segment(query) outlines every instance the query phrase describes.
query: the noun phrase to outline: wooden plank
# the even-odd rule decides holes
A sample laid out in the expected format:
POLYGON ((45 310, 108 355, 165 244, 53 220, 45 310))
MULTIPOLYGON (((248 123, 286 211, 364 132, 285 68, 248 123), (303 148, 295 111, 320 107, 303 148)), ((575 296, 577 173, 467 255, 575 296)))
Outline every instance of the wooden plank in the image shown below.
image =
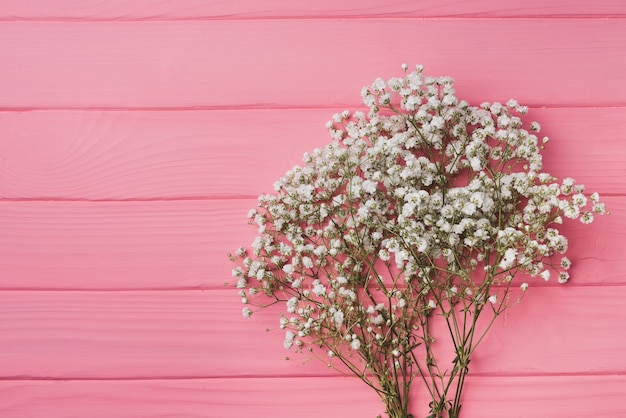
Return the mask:
POLYGON ((222 201, 190 201, 136 202, 3 202, 0 206, 0 264, 2 288, 27 289, 31 288, 80 289, 101 288, 105 289, 186 288, 221 286, 224 281, 230 279, 232 266, 226 255, 245 242, 251 242, 255 231, 247 225, 246 213, 256 202, 247 200, 222 201))
POLYGON ((326 17, 339 18, 386 17, 408 18, 413 17, 529 17, 612 16, 626 14, 626 7, 622 2, 615 0, 605 0, 592 3, 578 1, 554 0, 547 4, 539 0, 528 0, 523 3, 488 0, 479 0, 460 2, 451 0, 437 1, 384 1, 373 4, 355 0, 303 2, 295 2, 287 0, 266 0, 262 2, 247 0, 232 2, 197 0, 137 0, 130 2, 123 0, 110 0, 106 2, 78 2, 74 0, 56 0, 53 4, 44 2, 36 5, 22 0, 4 0, 0 6, 0 18, 7 20, 54 20, 58 19, 71 20, 171 20, 194 19, 314 18, 326 17))
POLYGON ((272 184, 289 169, 302 161, 302 154, 331 141, 324 123, 332 117, 334 109, 313 110, 239 111, 169 111, 159 112, 45 111, 4 113, 0 118, 0 197, 11 199, 136 199, 210 197, 255 197, 262 192, 273 190, 272 184))
POLYGON ((375 411, 384 412, 374 392, 370 393, 361 382, 350 378, 306 378, 297 379, 215 379, 124 381, 0 381, 0 413, 7 418, 30 418, 34 416, 43 416, 57 418, 128 418, 151 417, 173 418, 228 417, 238 418, 261 417, 313 417, 326 416, 339 417, 374 416, 375 411))
MULTIPOLYGON (((0 375, 2 379, 157 379, 301 376, 334 376, 337 371, 327 367, 324 353, 321 362, 312 354, 298 354, 283 348, 284 332, 278 328, 280 306, 255 313, 249 321, 241 316, 242 305, 234 289, 204 291, 88 292, 2 292, 0 310, 0 375)), ((581 374, 626 374, 626 311, 623 307, 626 286, 560 286, 529 289, 525 300, 513 308, 494 327, 472 358, 471 373, 475 376, 581 374), (585 307, 585 315, 580 315, 581 305, 585 307)), ((440 334, 438 349, 449 354, 445 324, 438 318, 432 327, 440 334)))
POLYGON ((621 108, 531 109, 528 115, 530 120, 537 120, 542 126, 541 134, 551 138, 543 152, 544 170, 560 178, 572 177, 587 186, 587 190, 597 191, 601 193, 622 194, 626 192, 623 180, 626 176, 621 170, 625 154, 623 143, 622 124, 626 117, 626 108, 621 108))
POLYGON ((0 322, 2 330, 0 360, 4 370, 0 373, 4 378, 123 379, 133 378, 166 379, 213 377, 257 377, 261 375, 327 375, 336 373, 328 369, 324 364, 315 362, 303 367, 301 357, 288 362, 285 356, 294 355, 283 348, 283 331, 267 333, 266 328, 278 329, 278 317, 265 313, 248 322, 241 315, 242 305, 235 289, 226 290, 206 291, 138 292, 10 292, 3 294, 2 318, 0 322), (271 353, 261 360, 262 352, 271 353), (30 365, 22 364, 27 358, 30 365))
POLYGON ((562 417, 593 418, 600 416, 625 416, 626 408, 623 404, 624 386, 624 376, 560 376, 556 377, 540 376, 520 378, 515 377, 498 379, 468 378, 463 406, 463 415, 469 417, 496 418, 500 417, 531 418, 558 418, 562 417), (616 400, 622 398, 622 403, 616 400))
MULTIPOLYGON (((241 246, 249 246, 256 234, 256 228, 247 224, 246 212, 256 206, 256 200, 235 200, 124 202, 0 202, 0 289, 147 289, 214 288, 231 279, 232 264, 225 255, 241 246)), ((623 283, 626 257, 624 246, 614 244, 626 239, 626 202, 623 197, 606 197, 607 206, 613 213, 588 226, 575 221, 564 224, 561 231, 571 240, 568 255, 573 262, 571 282, 582 285, 623 283)))
POLYGON ((253 21, 115 22, 5 22, 0 24, 0 54, 4 57, 0 66, 0 107, 12 109, 52 108, 84 108, 253 107, 353 107, 359 104, 361 88, 378 77, 400 75, 399 63, 416 60, 425 65, 429 74, 451 76, 457 78, 459 95, 469 101, 505 101, 512 97, 529 105, 623 105, 626 94, 626 81, 623 76, 626 50, 626 27, 620 19, 488 19, 440 19, 292 20, 253 21), (513 53, 517 64, 501 58, 513 53), (610 61, 615 65, 596 65, 610 61))
MULTIPOLYGON (((192 418, 219 417, 248 418, 252 416, 285 418, 294 416, 308 418, 327 416, 335 418, 372 417, 383 413, 384 409, 374 393, 357 379, 345 378, 306 378, 167 380, 135 381, 0 381, 0 413, 7 418, 30 418, 34 416, 61 418, 76 418, 88 416, 93 418, 186 417, 192 418)), ((573 418, 620 417, 626 415, 626 408, 623 403, 623 389, 626 385, 626 376, 542 376, 535 377, 468 378, 462 411, 466 417, 500 418, 504 417, 527 418, 573 418)), ((425 394, 416 386, 411 398, 412 412, 417 416, 425 416, 425 394)))
MULTIPOLYGON (((343 108, 329 109, 178 111, 55 111, 9 112, 0 115, 0 197, 7 199, 79 199, 98 200, 229 197, 253 197, 273 190, 272 184, 294 165, 300 164, 303 153, 331 142, 324 123, 343 108)), ((528 119, 538 120, 551 140, 544 153, 545 170, 561 178, 571 176, 588 186, 589 190, 626 194, 626 167, 623 163, 622 134, 626 129, 626 107, 613 108, 567 108, 531 109, 528 119)))

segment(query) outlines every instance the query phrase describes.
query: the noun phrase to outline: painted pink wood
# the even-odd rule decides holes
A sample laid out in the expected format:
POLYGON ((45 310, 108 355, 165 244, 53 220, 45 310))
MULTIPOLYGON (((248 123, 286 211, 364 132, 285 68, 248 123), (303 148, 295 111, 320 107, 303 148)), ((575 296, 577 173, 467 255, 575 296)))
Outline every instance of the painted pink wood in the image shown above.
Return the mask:
POLYGON ((361 87, 380 76, 399 75, 401 62, 426 63, 429 74, 453 76, 458 80, 458 94, 470 101, 505 101, 512 97, 529 105, 547 106, 624 105, 626 94, 624 74, 626 27, 620 19, 317 19, 280 19, 256 21, 103 22, 5 22, 0 25, 0 92, 0 109, 89 108, 254 107, 352 107, 358 104, 361 87))
MULTIPOLYGON (((129 381, 0 381, 0 397, 12 401, 0 403, 0 413, 3 417, 22 418, 42 417, 71 418, 108 418, 115 417, 134 418, 157 417, 161 418, 276 417, 318 417, 322 414, 331 417, 373 416, 384 411, 375 395, 361 389, 363 385, 358 379, 339 376, 330 378, 262 378, 157 380, 129 381)), ((611 400, 613 394, 609 393, 603 398, 611 400)))
MULTIPOLYGON (((184 111, 42 111, 5 113, 0 118, 0 199, 79 199, 98 200, 255 197, 259 194, 272 191, 273 182, 300 161, 303 153, 331 142, 324 124, 334 113, 344 109, 184 111)), ((567 108, 531 109, 528 120, 538 120, 551 140, 544 152, 545 170, 561 178, 570 176, 585 183, 590 190, 614 193, 626 193, 626 167, 623 163, 622 138, 626 128, 626 107, 612 108, 567 108)))
POLYGON ((0 167, 0 198, 117 200, 124 199, 247 197, 256 198, 261 192, 271 190, 274 182, 301 159, 304 152, 330 142, 325 123, 333 116, 334 109, 316 110, 288 110, 274 111, 260 110, 132 112, 70 111, 42 111, 4 114, 0 119, 0 154, 4 158, 0 167))
POLYGON ((0 207, 0 287, 20 289, 36 288, 51 289, 142 289, 221 287, 224 281, 231 279, 229 262, 226 254, 253 239, 255 231, 247 225, 246 213, 256 202, 248 200, 218 200, 210 201, 180 200, 156 202, 1 202, 0 207))
MULTIPOLYGON (((140 201, 132 202, 43 202, 37 201, 15 202, 0 202, 0 289, 142 289, 218 288, 231 279, 231 271, 234 266, 225 256, 242 245, 249 246, 256 234, 256 228, 247 224, 246 213, 256 206, 256 199, 218 199, 214 200, 140 201)), ((571 239, 568 255, 574 263, 572 270, 572 284, 624 284, 626 267, 626 247, 614 243, 626 240, 626 203, 622 197, 606 197, 606 203, 613 212, 610 216, 599 219, 590 227, 575 221, 566 222, 562 230, 571 239)))
MULTIPOLYGON (((383 410, 373 392, 355 379, 345 379, 319 363, 300 364, 303 359, 282 349, 282 331, 276 329, 276 312, 264 312, 244 321, 235 290, 223 287, 232 267, 224 255, 255 235, 244 219, 257 194, 271 189, 272 182, 309 150, 328 141, 323 125, 335 110, 360 106, 358 91, 375 77, 398 75, 400 62, 424 63, 429 73, 455 76, 460 96, 472 101, 517 99, 530 106, 552 141, 545 153, 547 170, 560 176, 569 175, 607 194, 612 215, 587 228, 577 223, 566 226, 574 268, 567 287, 549 283, 530 288, 528 297, 498 324, 474 357, 466 391, 463 418, 530 417, 626 417, 624 402, 626 330, 624 309, 626 210, 623 169, 625 108, 626 6, 621 0, 500 2, 495 0, 445 1, 240 1, 191 0, 29 1, 0 1, 0 288, 0 417, 318 417, 374 416, 383 410)), ((416 412, 425 409, 424 394, 419 389, 412 395, 416 412)))
MULTIPOLYGON (((0 351, 0 379, 150 379, 272 377, 337 376, 338 372, 327 367, 325 350, 318 354, 298 354, 283 348, 284 332, 278 328, 278 308, 254 313, 249 321, 241 317, 242 306, 235 290, 219 290, 164 292, 155 291, 85 292, 2 292, 0 346, 12 349, 0 351)), ((494 327, 472 358, 471 376, 502 376, 626 374, 626 338, 626 311, 623 307, 626 290, 625 286, 562 286, 558 287, 531 287, 524 302, 512 308, 494 327), (585 315, 580 314, 580 306, 585 306, 585 315)), ((435 347, 446 355, 452 353, 448 338, 442 335, 435 347)), ((435 326, 445 333, 443 321, 435 320, 435 326)))
POLYGON ((477 0, 460 2, 453 0, 435 1, 423 0, 381 1, 370 3, 357 0, 318 0, 314 2, 285 0, 265 0, 261 2, 253 0, 228 1, 208 0, 109 0, 105 2, 88 2, 77 0, 56 0, 52 2, 42 2, 34 7, 32 2, 21 0, 4 0, 0 5, 0 17, 7 20, 37 19, 104 20, 142 20, 146 19, 163 20, 220 18, 225 19, 284 18, 304 17, 313 18, 411 17, 521 17, 610 16, 626 14, 626 6, 619 0, 600 0, 593 2, 573 2, 569 0, 552 0, 548 3, 541 0, 527 0, 522 3, 493 0, 477 0))
MULTIPOLYGON (((116 381, 99 380, 33 381, 0 381, 0 398, 11 401, 0 402, 0 413, 3 417, 28 418, 44 416, 62 418, 109 418, 113 417, 135 418, 154 417, 173 418, 228 417, 239 418, 264 417, 289 418, 293 417, 314 418, 325 416, 336 418, 374 417, 384 411, 373 392, 365 390, 357 379, 338 376, 323 378, 253 378, 219 379, 116 381)), ((463 407, 463 416, 482 418, 564 418, 622 417, 623 412, 623 389, 626 385, 626 376, 603 376, 469 377, 463 407)), ((425 394, 418 390, 412 397, 413 412, 424 412, 425 394)))

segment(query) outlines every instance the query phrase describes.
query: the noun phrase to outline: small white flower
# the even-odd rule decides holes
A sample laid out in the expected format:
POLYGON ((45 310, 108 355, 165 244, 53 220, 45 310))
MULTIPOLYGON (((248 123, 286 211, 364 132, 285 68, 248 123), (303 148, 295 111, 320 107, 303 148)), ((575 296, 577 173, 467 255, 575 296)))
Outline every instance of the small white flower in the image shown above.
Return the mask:
POLYGON ((373 89, 378 90, 382 90, 385 88, 386 82, 381 78, 377 78, 372 85, 373 89))
POLYGON ((428 246, 428 241, 422 237, 421 237, 419 238, 418 238, 416 243, 417 251, 421 253, 425 252, 428 246))
POLYGON ((369 180, 365 180, 362 185, 363 190, 367 193, 372 194, 376 192, 377 188, 377 182, 369 180))
POLYGON ((342 311, 340 310, 338 310, 333 313, 333 320, 336 327, 339 328, 342 326, 344 318, 344 315, 342 311))
POLYGON ((551 274, 549 270, 544 270, 544 271, 540 273, 540 277, 547 281, 550 279, 551 274))
POLYGON ((307 256, 304 256, 302 259, 302 264, 307 268, 312 268, 313 266, 313 262, 311 258, 307 256))
POLYGON ((574 219, 578 218, 578 217, 580 213, 579 207, 574 205, 568 205, 564 210, 564 214, 567 218, 574 219))
POLYGON ((296 309, 298 303, 298 299, 295 297, 293 297, 289 299, 286 304, 287 306, 287 311, 290 313, 294 313, 296 309))
POLYGON ((576 205, 580 207, 584 206, 586 204, 587 200, 586 196, 585 195, 581 193, 578 193, 572 196, 572 202, 576 205))
POLYGON ((524 293, 528 288, 529 287, 528 283, 522 283, 520 286, 521 289, 524 293))
POLYGON ((293 345, 295 335, 292 331, 288 330, 287 329, 284 342, 284 346, 286 349, 290 349, 293 345))
POLYGON ((488 299, 488 301, 492 304, 496 304, 497 302, 497 296, 495 295, 491 295, 488 299))
POLYGON ((313 292, 316 296, 320 296, 326 293, 326 287, 318 280, 314 280, 313 283, 313 292))
POLYGON ((384 317, 380 314, 375 317, 371 319, 371 323, 376 324, 374 325, 379 325, 383 323, 384 323, 384 317))
POLYGON ((361 343, 359 339, 353 339, 350 343, 350 345, 353 350, 357 350, 361 347, 361 343))
POLYGON ((592 209, 593 212, 599 214, 605 214, 606 212, 604 203, 601 203, 597 202, 599 203, 594 203, 592 209))
POLYGON ((252 315, 253 311, 250 309, 246 307, 242 309, 242 314, 244 318, 248 318, 252 315))
POLYGON ((579 218, 581 223, 585 224, 589 224, 593 222, 594 216, 592 212, 584 212, 579 218))
POLYGON ((504 270, 511 268, 516 258, 517 252, 517 250, 512 248, 508 248, 505 252, 502 259, 499 264, 499 268, 500 267, 504 270))
POLYGON ((518 100, 510 99, 507 102, 507 106, 512 109, 518 107, 519 105, 520 104, 516 101, 518 100))
POLYGON ((443 127, 445 122, 443 118, 439 116, 434 116, 431 121, 431 125, 438 129, 444 128, 443 127))
POLYGON ((473 215, 474 214, 476 210, 476 206, 475 204, 471 202, 468 202, 463 206, 462 211, 463 213, 469 216, 473 215))

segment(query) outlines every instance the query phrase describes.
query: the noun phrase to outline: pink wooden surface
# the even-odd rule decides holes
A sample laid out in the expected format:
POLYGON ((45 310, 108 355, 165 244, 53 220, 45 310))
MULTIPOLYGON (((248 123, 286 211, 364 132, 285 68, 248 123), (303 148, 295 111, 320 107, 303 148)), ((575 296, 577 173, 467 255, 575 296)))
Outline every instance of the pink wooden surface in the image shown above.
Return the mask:
POLYGON ((621 19, 592 19, 490 19, 290 19, 191 21, 81 22, 5 21, 0 28, 0 109, 67 108, 153 108, 161 109, 199 107, 212 108, 338 107, 359 105, 361 87, 384 74, 400 74, 399 63, 428 63, 428 72, 449 75, 457 78, 459 95, 474 101, 509 100, 512 96, 528 105, 569 106, 573 105, 620 106, 626 103, 626 85, 621 66, 612 64, 626 59, 623 41, 626 37, 626 26, 621 19), (598 65, 609 57, 612 65, 598 65))
MULTIPOLYGON (((330 378, 271 378, 147 380, 114 380, 0 381, 0 396, 9 400, 0 405, 0 413, 4 416, 23 418, 46 416, 69 418, 108 418, 112 416, 128 418, 163 417, 232 417, 237 418, 264 417, 291 418, 295 416, 306 418, 332 417, 336 418, 373 417, 385 411, 359 380, 338 376, 330 378)), ((524 417, 549 418, 575 417, 580 418, 623 417, 623 395, 626 377, 616 375, 576 376, 562 376, 468 377, 467 394, 472 401, 463 405, 465 416, 485 418, 520 418, 524 417), (531 402, 528 398, 529 393, 534 394, 531 402)), ((423 406, 425 393, 419 390, 411 395, 415 404, 423 406)))
MULTIPOLYGON (((226 290, 203 291, 40 292, 1 292, 2 337, 4 345, 13 349, 0 354, 3 376, 15 379, 155 379, 268 377, 335 376, 336 372, 314 357, 292 353, 281 346, 285 335, 278 329, 278 310, 256 313, 251 321, 242 323, 240 306, 232 303, 232 291, 226 290)), ((530 288, 527 300, 514 308, 489 334, 488 343, 478 349, 472 361, 472 374, 478 376, 507 376, 558 375, 565 372, 578 375, 609 374, 626 374, 626 340, 617 338, 607 344, 598 344, 607 334, 626 335, 626 312, 623 308, 626 291, 623 286, 570 286, 565 289, 560 287, 530 288), (585 306, 587 313, 579 317, 580 306, 585 306)))
MULTIPOLYGON (((5 199, 122 200, 236 198, 253 198, 272 187, 273 182, 301 159, 304 150, 311 150, 328 142, 325 122, 344 108, 316 109, 185 111, 40 111, 3 113, 0 119, 0 154, 4 157, 0 166, 0 196, 5 199), (235 156, 246 165, 232 163, 235 156)), ((603 108, 532 108, 527 119, 541 122, 544 134, 552 138, 545 151, 545 169, 556 176, 569 176, 584 180, 585 186, 603 193, 626 193, 626 170, 621 153, 623 134, 626 130, 626 107, 603 108)))
MULTIPOLYGON (((16 290, 83 289, 133 290, 162 289, 220 289, 225 281, 230 281, 233 266, 225 254, 252 242, 256 230, 247 224, 246 212, 256 206, 256 199, 192 199, 188 200, 119 201, 5 201, 0 203, 0 244, 3 250, 0 254, 0 288, 16 290)), ((620 196, 608 196, 605 200, 613 211, 611 216, 596 223, 592 229, 575 221, 564 225, 563 230, 571 239, 568 253, 574 262, 572 281, 574 285, 615 285, 623 283, 626 269, 626 247, 614 243, 626 240, 626 203, 620 196)))
MULTIPOLYGON (((569 285, 539 284, 493 330, 474 357, 465 395, 464 418, 626 417, 626 307, 626 196, 626 145, 626 4, 621 1, 363 1, 318 1, 114 0, 0 1, 0 246, 0 417, 373 417, 383 411, 374 393, 356 379, 342 377, 323 364, 283 350, 276 310, 260 313, 244 321, 236 292, 223 285, 232 270, 225 253, 251 241, 255 230, 246 224, 245 213, 285 170, 300 162, 302 153, 329 141, 323 124, 339 109, 359 107, 359 89, 376 77, 398 75, 401 62, 424 64, 428 73, 455 76, 460 96, 474 102, 514 98, 532 106, 528 119, 539 121, 552 140, 545 152, 545 169, 558 176, 571 176, 604 194, 613 214, 586 229, 576 223, 566 226, 574 265, 569 285)), ((416 413, 425 405, 418 386, 413 397, 416 413)))
POLYGON ((523 4, 494 0, 469 0, 465 1, 449 0, 432 1, 426 0, 411 0, 376 2, 365 2, 361 0, 318 0, 313 2, 285 0, 265 0, 261 2, 254 0, 225 1, 219 0, 109 0, 105 2, 90 0, 47 0, 40 1, 4 0, 0 6, 0 16, 6 20, 146 20, 217 19, 313 18, 414 17, 554 17, 592 16, 613 17, 626 14, 626 5, 619 0, 599 0, 592 2, 573 2, 569 0, 526 0, 523 4))

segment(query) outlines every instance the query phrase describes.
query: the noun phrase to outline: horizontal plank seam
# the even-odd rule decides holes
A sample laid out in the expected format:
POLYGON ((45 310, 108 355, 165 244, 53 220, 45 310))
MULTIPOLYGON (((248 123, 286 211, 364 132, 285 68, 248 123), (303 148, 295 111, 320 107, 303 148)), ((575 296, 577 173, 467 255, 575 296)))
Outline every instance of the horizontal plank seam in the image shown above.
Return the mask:
MULTIPOLYGON (((170 376, 128 377, 97 377, 93 376, 79 377, 57 377, 35 376, 8 376, 4 377, 0 376, 0 382, 5 381, 152 381, 163 380, 178 381, 201 380, 244 379, 298 379, 321 378, 357 378, 357 376, 347 375, 337 372, 337 374, 300 374, 278 375, 262 375, 258 374, 238 375, 198 376, 170 376)), ((527 373, 523 374, 515 373, 478 373, 472 374, 471 370, 468 376, 472 378, 484 378, 488 379, 509 378, 532 378, 536 377, 549 378, 572 377, 605 377, 609 376, 626 377, 626 371, 584 372, 538 373, 527 373)))
MULTIPOLYGON (((233 286, 227 285, 195 286, 152 287, 100 287, 102 288, 94 287, 0 287, 0 293, 5 292, 9 293, 14 292, 46 292, 53 293, 64 292, 68 293, 72 292, 81 293, 124 293, 177 292, 187 292, 191 293, 230 290, 234 292, 239 291, 233 286)), ((224 253, 224 259, 227 260, 227 250, 224 253)), ((230 278, 226 277, 225 281, 230 278)))
POLYGON ((130 198, 121 198, 117 199, 111 198, 94 199, 86 198, 75 198, 53 197, 11 198, 0 198, 0 203, 33 202, 57 202, 61 203, 68 202, 110 203, 117 202, 123 203, 128 202, 164 202, 187 201, 210 201, 233 200, 257 200, 258 195, 217 195, 213 196, 193 196, 171 197, 130 198))
POLYGON ((535 21, 540 20, 552 21, 557 20, 615 20, 626 19, 626 14, 621 13, 609 14, 565 14, 543 15, 534 14, 520 15, 502 15, 484 16, 484 13, 473 13, 454 15, 446 14, 423 16, 406 16, 402 12, 398 12, 393 15, 388 14, 378 15, 350 15, 346 14, 324 15, 295 15, 273 16, 241 17, 234 13, 230 15, 218 16, 175 17, 165 18, 161 17, 127 18, 122 17, 114 18, 95 18, 81 17, 32 18, 4 17, 0 18, 0 23, 104 23, 185 22, 229 21, 234 22, 259 21, 311 21, 328 20, 397 21, 434 20, 451 21, 468 20, 472 21, 499 20, 531 20, 535 21))
MULTIPOLYGON (((0 106, 0 113, 50 112, 67 111, 94 112, 176 112, 199 111, 276 111, 331 110, 340 111, 348 108, 354 110, 368 110, 362 103, 351 103, 340 105, 336 104, 328 105, 315 104, 309 106, 305 105, 255 104, 248 104, 221 106, 196 105, 188 106, 141 106, 133 107, 111 106, 44 106, 20 107, 0 106)), ((558 109, 622 109, 626 108, 626 102, 622 103, 592 104, 587 105, 577 104, 536 104, 522 103, 531 110, 558 109)))
MULTIPOLYGON (((0 287, 0 293, 37 292, 57 293, 62 292, 69 293, 73 292, 80 293, 91 293, 95 294, 112 293, 129 293, 176 292, 187 292, 192 293, 230 290, 236 293, 237 289, 230 285, 230 277, 225 277, 222 285, 198 286, 149 287, 113 287, 109 288, 105 287, 100 288, 94 287, 0 287)), ((529 287, 529 291, 536 289, 577 288, 626 288, 626 282, 620 283, 575 283, 573 278, 572 282, 565 285, 554 282, 549 283, 531 284, 529 287)), ((581 260, 592 259, 583 257, 584 258, 576 258, 574 262, 581 260)), ((227 250, 224 254, 225 261, 227 258, 227 250)))
MULTIPOLYGON (((165 202, 188 201, 213 201, 236 200, 244 200, 257 201, 258 195, 217 195, 213 196, 193 196, 171 197, 130 198, 104 198, 100 199, 94 198, 74 198, 52 197, 6 198, 0 198, 0 204, 6 203, 29 202, 59 203, 76 202, 101 203, 115 203, 138 202, 165 202)), ((625 197, 626 193, 621 193, 603 192, 599 194, 603 197, 625 197)), ((267 193, 271 193, 271 185, 268 185, 267 193)))

